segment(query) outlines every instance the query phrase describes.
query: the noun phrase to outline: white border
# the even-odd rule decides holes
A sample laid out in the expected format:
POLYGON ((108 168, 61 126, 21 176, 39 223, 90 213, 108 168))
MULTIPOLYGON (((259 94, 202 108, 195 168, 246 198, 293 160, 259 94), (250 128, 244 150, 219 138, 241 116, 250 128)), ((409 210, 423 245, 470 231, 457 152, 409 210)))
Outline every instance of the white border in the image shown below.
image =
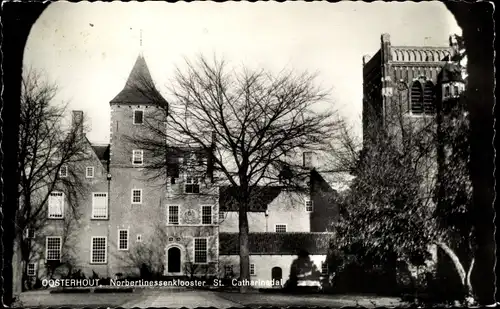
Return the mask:
POLYGON ((142 166, 144 163, 144 151, 141 149, 133 149, 132 152, 132 165, 135 166, 142 166), (140 153, 140 155, 141 163, 134 163, 134 153, 135 151, 139 151, 140 153))
POLYGON ((193 237, 193 263, 197 265, 207 265, 209 262, 209 246, 208 248, 209 242, 209 237, 193 237), (196 250, 196 239, 205 239, 206 241, 206 256, 207 258, 205 263, 197 263, 196 260, 196 254, 195 256, 196 250))
POLYGON ((65 211, 65 196, 64 192, 58 191, 53 191, 49 193, 48 205, 46 206, 48 207, 47 216, 50 219, 64 219, 65 211), (57 217, 51 216, 50 209, 51 209, 50 204, 50 200, 52 196, 53 193, 60 193, 62 194, 61 199, 62 197, 61 210, 61 217, 57 217))
POLYGON ((144 117, 145 113, 144 108, 136 108, 134 109, 133 110, 133 124, 136 125, 143 125, 144 123, 144 117), (142 123, 136 123, 135 118, 135 112, 137 111, 141 111, 142 113, 142 123))
POLYGON ((94 166, 86 166, 85 170, 85 174, 86 178, 91 179, 89 178, 94 178, 95 176, 95 170, 94 166), (88 170, 89 172, 89 168, 92 172, 92 174, 93 175, 89 176, 88 170))
POLYGON ((205 226, 209 226, 214 224, 214 220, 213 216, 214 214, 214 210, 213 212, 214 205, 206 204, 202 205, 200 205, 200 225, 205 226), (203 208, 205 207, 210 207, 210 218, 211 220, 209 224, 204 224, 203 221, 203 208))
POLYGON ((180 205, 178 204, 168 204, 167 207, 167 215, 166 222, 167 220, 167 225, 177 226, 180 225, 180 205), (170 207, 172 206, 177 206, 178 208, 178 222, 177 224, 173 223, 170 223, 170 207))

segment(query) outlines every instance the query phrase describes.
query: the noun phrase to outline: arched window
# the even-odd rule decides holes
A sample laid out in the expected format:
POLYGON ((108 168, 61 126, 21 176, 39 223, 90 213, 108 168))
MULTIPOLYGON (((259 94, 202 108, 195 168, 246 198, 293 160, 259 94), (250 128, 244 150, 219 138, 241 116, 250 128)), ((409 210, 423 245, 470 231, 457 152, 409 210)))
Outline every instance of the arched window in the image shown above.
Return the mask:
POLYGON ((424 110, 423 101, 423 91, 421 83, 418 81, 414 81, 411 88, 411 110, 412 114, 422 114, 424 110))
POLYGON ((434 93, 435 89, 434 85, 431 81, 427 81, 425 84, 424 88, 423 99, 423 103, 424 113, 427 114, 432 114, 435 112, 434 97, 434 93))

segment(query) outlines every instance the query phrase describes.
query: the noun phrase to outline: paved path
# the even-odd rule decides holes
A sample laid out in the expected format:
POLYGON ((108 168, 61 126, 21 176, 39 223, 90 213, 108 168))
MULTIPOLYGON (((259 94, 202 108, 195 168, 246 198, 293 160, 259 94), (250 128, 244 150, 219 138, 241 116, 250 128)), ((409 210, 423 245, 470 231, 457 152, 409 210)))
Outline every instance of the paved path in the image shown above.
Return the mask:
POLYGON ((140 307, 138 308, 157 307, 179 308, 184 307, 190 308, 199 307, 215 307, 217 308, 244 307, 237 303, 220 297, 215 293, 211 291, 193 290, 170 290, 166 289, 164 290, 155 290, 145 291, 140 299, 134 300, 120 306, 124 308, 140 307))

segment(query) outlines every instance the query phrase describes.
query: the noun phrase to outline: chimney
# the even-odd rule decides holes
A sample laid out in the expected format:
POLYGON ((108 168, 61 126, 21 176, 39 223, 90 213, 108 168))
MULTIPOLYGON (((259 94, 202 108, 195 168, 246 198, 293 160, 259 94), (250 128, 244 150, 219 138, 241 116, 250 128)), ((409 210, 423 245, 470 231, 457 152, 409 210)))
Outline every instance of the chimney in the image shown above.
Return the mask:
POLYGON ((304 152, 303 155, 303 167, 308 168, 312 168, 314 167, 313 160, 313 152, 304 152))
POLYGON ((83 136, 83 111, 73 111, 72 120, 72 127, 73 129, 76 128, 77 138, 79 138, 83 136))

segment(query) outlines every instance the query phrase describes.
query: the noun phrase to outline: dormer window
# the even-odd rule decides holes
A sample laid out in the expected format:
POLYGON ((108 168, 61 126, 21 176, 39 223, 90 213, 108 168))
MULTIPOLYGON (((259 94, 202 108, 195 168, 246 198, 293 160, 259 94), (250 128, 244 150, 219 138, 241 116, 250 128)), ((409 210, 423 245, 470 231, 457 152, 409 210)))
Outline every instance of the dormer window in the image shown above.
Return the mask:
POLYGON ((133 119, 133 124, 143 124, 143 120, 144 112, 143 110, 137 109, 138 110, 134 110, 133 119))
POLYGON ((450 85, 448 84, 444 84, 443 87, 443 99, 446 99, 450 97, 451 96, 450 85))

